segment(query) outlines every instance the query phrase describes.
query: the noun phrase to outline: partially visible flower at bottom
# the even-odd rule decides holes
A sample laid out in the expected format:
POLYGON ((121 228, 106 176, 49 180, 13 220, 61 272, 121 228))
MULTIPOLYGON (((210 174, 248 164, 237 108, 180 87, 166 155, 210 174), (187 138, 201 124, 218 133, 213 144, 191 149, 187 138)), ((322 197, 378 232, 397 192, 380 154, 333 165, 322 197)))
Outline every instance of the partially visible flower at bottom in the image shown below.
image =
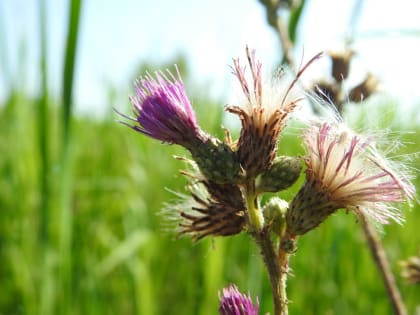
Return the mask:
POLYGON ((415 198, 415 188, 409 181, 403 167, 389 161, 379 153, 372 138, 359 135, 348 129, 344 124, 337 121, 333 123, 320 121, 314 124, 307 130, 304 136, 304 142, 308 152, 305 161, 307 167, 306 172, 306 181, 291 203, 286 216, 288 233, 292 235, 301 235, 316 227, 337 210, 341 208, 365 215, 376 223, 385 224, 392 220, 402 223, 402 215, 400 210, 392 204, 415 198))
POLYGON ((258 315, 259 309, 259 305, 258 298, 255 306, 253 303, 251 298, 249 294, 247 295, 240 293, 238 289, 235 285, 231 285, 227 288, 224 288, 222 294, 219 293, 219 298, 220 302, 219 313, 222 315, 258 315))

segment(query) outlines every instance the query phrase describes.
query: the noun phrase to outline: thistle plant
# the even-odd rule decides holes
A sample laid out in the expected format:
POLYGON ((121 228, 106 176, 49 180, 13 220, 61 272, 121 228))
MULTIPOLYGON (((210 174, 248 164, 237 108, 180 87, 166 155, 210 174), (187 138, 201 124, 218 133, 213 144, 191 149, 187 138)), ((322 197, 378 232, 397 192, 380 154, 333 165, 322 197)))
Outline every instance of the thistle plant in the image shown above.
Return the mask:
MULTIPOLYGON (((279 139, 291 114, 299 109, 298 105, 306 96, 297 83, 302 74, 321 54, 316 55, 292 76, 280 71, 273 79, 264 80, 261 63, 256 59, 255 52, 246 48, 247 67, 243 66, 239 59, 234 59, 232 70, 244 94, 244 101, 238 105, 230 105, 225 108, 227 112, 237 115, 241 123, 240 138, 233 142, 229 137, 222 141, 208 134, 200 128, 177 68, 175 77, 170 71, 156 73, 154 77, 149 74, 135 82, 135 96, 130 98, 134 117, 119 114, 130 122, 122 122, 138 132, 166 143, 181 145, 189 151, 191 158, 183 158, 191 169, 181 172, 188 177, 189 196, 184 196, 182 202, 170 206, 170 210, 177 215, 179 234, 190 236, 197 241, 205 237, 230 236, 247 232, 257 244, 268 273, 272 290, 274 315, 288 314, 288 301, 286 293, 286 284, 289 271, 289 257, 297 251, 297 241, 299 237, 313 230, 339 209, 344 209, 363 219, 367 218, 377 225, 403 221, 403 216, 395 204, 415 197, 415 192, 404 170, 395 162, 390 162, 378 149, 374 138, 357 134, 348 128, 336 115, 334 119, 326 120, 318 119, 308 124, 303 133, 303 143, 306 153, 303 157, 282 156, 279 139), (305 181, 296 195, 289 201, 274 197, 262 204, 262 197, 266 192, 275 193, 290 188, 302 173, 302 160, 305 166, 305 181)), ((231 286, 220 295, 221 306, 219 310, 222 315, 253 315, 258 313, 258 305, 253 305, 250 297, 240 294, 236 287, 231 286)))

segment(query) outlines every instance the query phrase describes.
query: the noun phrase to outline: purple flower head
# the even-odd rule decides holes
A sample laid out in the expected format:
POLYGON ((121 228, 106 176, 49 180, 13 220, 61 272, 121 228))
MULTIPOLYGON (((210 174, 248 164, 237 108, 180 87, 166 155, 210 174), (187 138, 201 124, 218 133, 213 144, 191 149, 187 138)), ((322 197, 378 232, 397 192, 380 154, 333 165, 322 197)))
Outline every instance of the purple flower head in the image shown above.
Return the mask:
POLYGON ((198 125, 195 113, 186 94, 185 88, 177 67, 176 66, 177 78, 168 70, 166 74, 161 71, 157 71, 154 79, 149 73, 135 81, 135 89, 136 95, 130 98, 135 116, 134 118, 123 115, 122 116, 136 122, 139 125, 131 125, 124 123, 133 129, 152 138, 171 144, 178 144, 188 147, 196 140, 205 138, 205 135, 198 125))
POLYGON ((223 288, 223 295, 219 294, 220 304, 219 311, 221 315, 258 315, 259 307, 258 299, 255 306, 253 303, 251 297, 240 293, 235 285, 231 285, 227 288, 223 288))

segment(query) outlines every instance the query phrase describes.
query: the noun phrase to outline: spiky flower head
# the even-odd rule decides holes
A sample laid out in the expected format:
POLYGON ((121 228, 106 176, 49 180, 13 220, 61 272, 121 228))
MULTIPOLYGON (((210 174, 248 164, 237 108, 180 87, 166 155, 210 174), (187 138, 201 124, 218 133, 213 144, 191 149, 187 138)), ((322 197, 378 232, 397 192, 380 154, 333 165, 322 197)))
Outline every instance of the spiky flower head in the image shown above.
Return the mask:
POLYGON ((304 143, 308 152, 305 159, 306 167, 306 182, 292 201, 286 217, 288 230, 291 235, 302 235, 322 223, 331 214, 341 208, 365 215, 376 223, 385 224, 391 220, 402 223, 402 215, 399 209, 395 207, 394 203, 414 198, 415 188, 408 180, 403 168, 387 160, 377 149, 372 137, 364 137, 353 132, 341 122, 314 122, 307 130, 304 136, 304 143))
POLYGON ((121 114, 122 116, 136 123, 132 125, 122 122, 135 130, 152 138, 171 144, 178 144, 188 148, 206 140, 208 136, 201 130, 197 122, 196 116, 185 90, 184 84, 182 80, 177 67, 176 68, 177 78, 168 69, 165 73, 159 70, 155 74, 155 79, 149 73, 135 81, 135 95, 130 97, 130 101, 133 106, 133 110, 135 117, 131 117, 121 114))
POLYGON ((206 180, 189 186, 193 200, 187 200, 179 206, 182 220, 180 224, 180 234, 188 234, 192 236, 193 240, 197 241, 207 236, 225 236, 238 234, 246 228, 245 205, 240 189, 237 185, 227 184, 220 184, 206 180))
POLYGON ((247 295, 240 293, 238 289, 235 285, 231 285, 227 288, 224 288, 222 294, 219 293, 219 298, 220 302, 219 313, 222 315, 258 315, 259 309, 258 299, 255 305, 253 303, 251 298, 249 294, 247 295))
POLYGON ((302 96, 296 95, 293 90, 299 77, 305 69, 315 58, 313 59, 299 71, 295 78, 288 81, 282 72, 278 78, 268 83, 263 82, 262 73, 262 64, 256 60, 255 51, 250 51, 247 46, 246 52, 251 74, 251 82, 247 81, 245 68, 240 65, 239 59, 234 59, 233 63, 233 73, 238 79, 241 87, 246 99, 244 106, 229 106, 225 109, 230 112, 238 115, 241 121, 242 127, 237 147, 239 160, 248 178, 253 178, 270 167, 277 154, 279 134, 285 126, 287 118, 297 105, 302 96))

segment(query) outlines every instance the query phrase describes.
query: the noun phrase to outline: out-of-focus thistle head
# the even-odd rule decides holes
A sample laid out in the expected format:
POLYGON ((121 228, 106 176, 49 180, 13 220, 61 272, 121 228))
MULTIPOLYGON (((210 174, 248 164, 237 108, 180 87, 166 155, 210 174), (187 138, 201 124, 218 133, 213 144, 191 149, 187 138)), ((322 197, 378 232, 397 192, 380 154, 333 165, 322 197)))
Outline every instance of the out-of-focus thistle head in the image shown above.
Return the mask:
POLYGON ((301 235, 316 227, 321 223, 331 214, 341 208, 363 215, 380 224, 385 224, 392 220, 402 223, 402 215, 399 209, 395 207, 394 203, 414 198, 415 188, 409 181, 403 167, 399 167, 395 162, 388 161, 377 149, 372 137, 364 137, 349 130, 343 123, 318 121, 312 124, 306 131, 304 137, 304 143, 308 153, 305 158, 306 168, 306 181, 291 203, 286 218, 288 232, 292 235, 301 235))
POLYGON ((251 298, 249 294, 247 295, 240 293, 238 289, 235 285, 231 285, 227 288, 224 288, 222 294, 219 293, 220 306, 219 307, 219 313, 222 315, 258 315, 259 309, 258 299, 255 305, 253 303, 251 298))
POLYGON ((334 79, 338 82, 339 82, 347 78, 349 74, 351 60, 355 53, 354 51, 350 49, 345 49, 347 50, 335 51, 329 51, 328 54, 330 57, 332 61, 332 68, 331 73, 334 79))
POLYGON ((246 228, 245 204, 240 190, 237 185, 227 184, 218 184, 214 182, 205 180, 190 186, 192 200, 185 202, 179 206, 182 220, 180 224, 180 234, 190 234, 194 240, 199 240, 207 236, 225 236, 238 234, 246 228))
POLYGON ((279 135, 285 126, 288 115, 294 110, 303 95, 297 95, 294 90, 297 80, 310 63, 321 55, 318 55, 311 60, 299 71, 294 79, 287 81, 285 76, 280 76, 267 84, 263 82, 262 73, 262 64, 256 60, 255 51, 250 51, 247 46, 246 52, 251 75, 251 81, 247 81, 245 68, 240 65, 239 59, 234 59, 233 63, 233 73, 238 79, 241 87, 246 99, 244 106, 229 106, 225 109, 230 112, 238 115, 241 121, 242 127, 237 146, 238 156, 241 165, 246 173, 246 178, 254 178, 259 174, 268 169, 275 158, 277 154, 277 146, 279 135))
POLYGON ((359 84, 351 89, 348 96, 349 101, 355 102, 357 103, 361 102, 366 99, 376 91, 379 84, 379 83, 378 79, 373 75, 374 74, 368 73, 363 81, 359 84))
POLYGON ((411 283, 416 284, 420 284, 420 253, 418 256, 414 256, 410 257, 404 261, 400 262, 402 269, 402 273, 401 275, 411 283))
POLYGON ((197 122, 196 116, 185 90, 184 84, 176 66, 177 78, 168 69, 166 73, 158 70, 155 74, 155 79, 149 73, 135 81, 135 95, 130 97, 130 101, 133 106, 134 117, 129 117, 120 113, 120 115, 136 123, 132 125, 122 122, 137 131, 150 137, 167 143, 180 145, 189 148, 205 141, 209 137, 200 128, 197 122))

